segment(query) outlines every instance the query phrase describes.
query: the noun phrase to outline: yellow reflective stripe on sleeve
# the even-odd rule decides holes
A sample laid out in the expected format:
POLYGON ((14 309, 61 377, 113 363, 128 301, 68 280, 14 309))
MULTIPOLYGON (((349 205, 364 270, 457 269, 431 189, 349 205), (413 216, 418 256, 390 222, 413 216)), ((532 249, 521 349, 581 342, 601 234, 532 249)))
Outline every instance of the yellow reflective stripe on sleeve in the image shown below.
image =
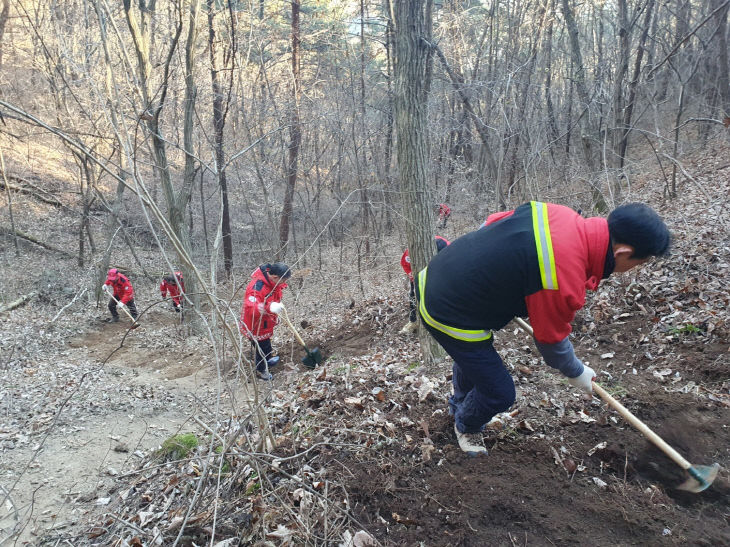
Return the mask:
POLYGON ((448 326, 433 319, 427 311, 424 303, 425 299, 425 290, 427 271, 426 267, 418 274, 419 290, 420 295, 419 308, 420 314, 424 322, 433 328, 455 339, 471 342, 485 341, 492 338, 492 332, 484 330, 466 330, 448 326))
POLYGON ((542 285, 543 289, 558 290, 558 284, 551 236, 548 218, 548 207, 546 203, 531 201, 532 212, 533 228, 540 270, 542 285))

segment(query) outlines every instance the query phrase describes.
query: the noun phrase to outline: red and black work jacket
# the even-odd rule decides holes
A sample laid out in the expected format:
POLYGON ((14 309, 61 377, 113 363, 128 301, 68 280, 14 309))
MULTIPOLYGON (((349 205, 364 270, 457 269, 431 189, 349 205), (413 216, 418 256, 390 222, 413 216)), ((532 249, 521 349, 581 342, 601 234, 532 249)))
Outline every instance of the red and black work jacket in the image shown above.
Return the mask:
POLYGON ((446 218, 449 218, 451 214, 451 209, 448 205, 444 204, 439 204, 438 209, 438 216, 440 220, 442 220, 446 218))
POLYGON ((252 274, 252 279, 246 289, 240 319, 240 331, 250 339, 257 340, 264 340, 272 337, 274 328, 278 322, 278 316, 270 311, 270 305, 274 302, 281 302, 283 289, 288 285, 280 281, 275 285, 265 272, 259 267, 252 274))
MULTIPOLYGON (((415 280, 412 273, 412 269, 410 261, 409 251, 407 248, 402 255, 400 263, 404 271, 411 281, 415 280)), ((437 248, 441 249, 442 247, 451 244, 448 240, 441 236, 436 235, 435 238, 437 241, 437 248), (444 243, 440 244, 439 245, 439 241, 444 243)))
POLYGON ((549 344, 560 342, 570 334, 575 313, 584 306, 586 289, 596 290, 602 276, 610 239, 606 219, 597 217, 585 219, 568 207, 540 202, 529 202, 512 211, 490 215, 484 227, 459 238, 431 260, 427 268, 420 272, 417 287, 420 314, 428 325, 458 340, 469 342, 483 342, 491 339, 491 331, 500 329, 516 316, 529 316, 537 341, 549 344))
POLYGON ((105 285, 111 286, 113 290, 113 295, 116 300, 125 305, 134 298, 134 290, 130 281, 127 277, 118 272, 116 280, 112 281, 108 279, 106 280, 105 285))
POLYGON ((175 276, 177 279, 177 283, 173 282, 171 283, 166 279, 164 277, 160 285, 161 296, 164 298, 169 294, 174 303, 179 306, 181 298, 181 292, 184 292, 184 284, 181 272, 175 272, 175 276))

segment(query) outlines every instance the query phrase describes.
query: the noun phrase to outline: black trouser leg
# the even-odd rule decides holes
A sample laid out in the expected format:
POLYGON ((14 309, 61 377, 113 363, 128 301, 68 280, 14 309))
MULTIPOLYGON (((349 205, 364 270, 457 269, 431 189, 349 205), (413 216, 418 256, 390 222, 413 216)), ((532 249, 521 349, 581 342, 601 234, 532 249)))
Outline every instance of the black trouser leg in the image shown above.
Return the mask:
POLYGON ((256 369, 262 372, 266 370, 267 360, 269 358, 273 351, 270 339, 257 341, 253 340, 251 342, 256 364, 256 369))
POLYGON ((416 301, 415 290, 415 286, 414 281, 410 281, 409 299, 410 311, 409 318, 411 322, 416 322, 417 318, 416 301))
POLYGON ((118 314, 116 306, 117 306, 117 302, 114 298, 110 298, 108 305, 108 309, 110 312, 113 318, 118 318, 118 314))
POLYGON ((125 305, 127 306, 132 317, 136 320, 138 316, 138 311, 137 313, 136 305, 134 299, 132 299, 125 305))

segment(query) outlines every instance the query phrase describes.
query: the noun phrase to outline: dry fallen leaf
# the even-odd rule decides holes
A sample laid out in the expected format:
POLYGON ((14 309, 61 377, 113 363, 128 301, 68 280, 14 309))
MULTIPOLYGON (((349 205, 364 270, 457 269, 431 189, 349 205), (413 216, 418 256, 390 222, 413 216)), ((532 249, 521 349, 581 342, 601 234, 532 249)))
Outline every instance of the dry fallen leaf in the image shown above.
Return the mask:
POLYGON ((392 513, 392 518, 397 522, 401 524, 407 525, 411 525, 416 524, 416 521, 407 517, 404 517, 395 512, 392 513))

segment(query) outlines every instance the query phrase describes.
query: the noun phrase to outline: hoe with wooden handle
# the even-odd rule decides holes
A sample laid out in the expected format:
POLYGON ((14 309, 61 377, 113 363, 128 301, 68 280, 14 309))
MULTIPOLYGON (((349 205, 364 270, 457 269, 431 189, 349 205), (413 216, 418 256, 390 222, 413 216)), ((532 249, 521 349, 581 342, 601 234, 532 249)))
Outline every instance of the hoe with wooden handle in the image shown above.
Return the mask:
POLYGON ((303 346, 306 356, 301 360, 305 366, 312 369, 323 362, 324 358, 320 350, 317 346, 311 350, 309 350, 302 338, 294 327, 289 318, 286 308, 282 304, 282 310, 285 321, 299 342, 303 346))
MULTIPOLYGON (((701 492, 708 488, 716 478, 720 468, 718 463, 709 466, 703 465, 693 465, 683 457, 673 448, 607 392, 596 382, 592 382, 593 389, 608 405, 614 409, 627 421, 638 430, 672 460, 689 474, 689 478, 676 488, 695 493, 701 492)), ((530 335, 534 336, 532 327, 520 318, 514 318, 515 322, 530 335)))
MULTIPOLYGON (((135 329, 141 325, 131 316, 131 315, 127 310, 126 306, 123 305, 121 308, 124 313, 129 317, 132 322, 132 324, 131 329, 135 329)), ((117 304, 121 304, 120 303, 114 296, 112 292, 105 288, 104 290, 117 304)))

